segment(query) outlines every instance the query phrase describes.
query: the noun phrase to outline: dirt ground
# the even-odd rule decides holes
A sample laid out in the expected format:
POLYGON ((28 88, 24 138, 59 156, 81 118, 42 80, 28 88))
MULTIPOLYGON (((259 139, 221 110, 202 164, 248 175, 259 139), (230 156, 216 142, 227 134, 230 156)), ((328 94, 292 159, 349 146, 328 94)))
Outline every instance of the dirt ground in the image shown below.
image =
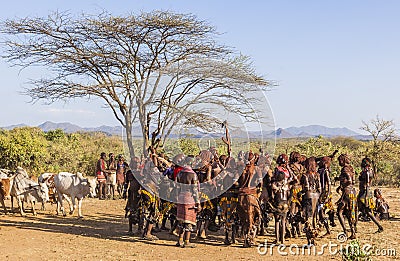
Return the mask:
MULTIPOLYGON (((101 201, 97 199, 85 199, 83 203, 83 219, 77 219, 77 212, 72 216, 63 217, 56 215, 56 206, 48 203, 46 211, 38 211, 38 215, 34 216, 29 211, 26 217, 22 217, 18 214, 12 214, 4 215, 2 209, 0 217, 0 249, 1 260, 145 260, 269 260, 340 260, 337 248, 333 247, 331 253, 326 245, 323 255, 305 252, 297 251, 296 245, 289 248, 290 244, 296 244, 300 247, 307 242, 305 237, 287 240, 287 247, 279 253, 277 247, 272 248, 272 255, 270 245, 264 254, 259 254, 258 247, 248 248, 242 248, 241 243, 229 246, 223 244, 222 230, 218 233, 209 233, 209 237, 205 241, 197 242, 197 248, 191 249, 184 249, 175 247, 176 237, 165 232, 156 233, 160 240, 156 241, 143 241, 138 237, 127 234, 128 222, 124 217, 124 211, 125 201, 121 199, 101 201)), ((400 259, 400 190, 384 188, 383 193, 390 206, 392 220, 382 222, 385 232, 380 234, 376 234, 377 227, 371 222, 359 222, 358 229, 358 236, 361 245, 369 244, 376 250, 392 255, 395 250, 397 256, 385 257, 376 255, 373 259, 382 260, 400 259)), ((316 252, 320 251, 324 243, 328 244, 331 242, 340 245, 336 238, 340 230, 338 225, 329 237, 319 238, 317 241, 316 252)), ((271 221, 267 236, 257 238, 257 243, 262 243, 266 240, 271 243, 273 239, 273 230, 271 221)), ((6 205, 10 208, 10 200, 6 205)), ((259 250, 264 251, 264 247, 259 250)))

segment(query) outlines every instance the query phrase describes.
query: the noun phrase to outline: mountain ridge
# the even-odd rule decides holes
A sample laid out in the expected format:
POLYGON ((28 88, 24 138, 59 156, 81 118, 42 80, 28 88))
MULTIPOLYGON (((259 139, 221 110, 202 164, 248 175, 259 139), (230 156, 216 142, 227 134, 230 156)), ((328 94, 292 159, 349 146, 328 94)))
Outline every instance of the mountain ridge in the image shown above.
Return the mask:
MULTIPOLYGON (((333 128, 315 124, 305 126, 297 127, 279 128, 273 131, 251 131, 247 132, 241 130, 232 132, 232 136, 236 137, 247 138, 247 137, 254 138, 260 137, 269 138, 277 137, 275 138, 298 138, 322 136, 327 137, 352 137, 358 139, 368 139, 368 135, 363 135, 345 127, 340 128, 336 127, 333 128)), ((122 135, 124 134, 122 126, 110 126, 104 125, 97 127, 84 127, 68 122, 62 122, 56 123, 51 121, 47 121, 37 126, 33 126, 39 128, 46 132, 51 130, 60 129, 67 133, 80 132, 102 132, 111 135, 122 135)), ((0 127, 2 129, 10 130, 19 127, 29 126, 25 124, 17 124, 4 127, 0 127)), ((141 131, 139 127, 133 128, 133 136, 141 137, 141 131)), ((201 133, 197 133, 195 136, 201 135, 201 133)))

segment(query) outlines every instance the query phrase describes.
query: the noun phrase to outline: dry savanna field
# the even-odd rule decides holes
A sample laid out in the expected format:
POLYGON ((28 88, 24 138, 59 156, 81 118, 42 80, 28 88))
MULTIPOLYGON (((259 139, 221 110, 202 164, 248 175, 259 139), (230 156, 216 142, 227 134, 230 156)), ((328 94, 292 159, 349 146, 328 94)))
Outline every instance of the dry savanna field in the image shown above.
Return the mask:
MULTIPOLYGON (((101 201, 97 199, 85 199, 83 203, 83 219, 77 219, 77 212, 72 216, 63 217, 56 215, 56 206, 48 204, 45 211, 38 211, 38 216, 33 216, 28 209, 27 217, 22 217, 18 214, 5 214, 1 210, 0 223, 0 236, 1 260, 136 260, 281 260, 341 260, 340 254, 332 255, 328 249, 329 243, 341 245, 336 239, 337 233, 341 231, 338 226, 333 229, 332 235, 317 240, 316 252, 319 252, 324 244, 328 244, 324 249, 324 255, 313 254, 313 250, 309 256, 307 249, 303 255, 300 248, 298 252, 295 243, 300 247, 307 242, 305 237, 287 240, 287 247, 280 249, 281 255, 276 247, 272 248, 272 258, 270 244, 265 254, 260 254, 257 247, 249 248, 242 248, 240 238, 239 244, 228 246, 223 245, 222 228, 220 233, 209 233, 208 239, 197 242, 197 248, 191 249, 184 249, 175 247, 176 237, 166 232, 156 233, 160 240, 156 241, 143 241, 139 237, 128 234, 128 220, 124 218, 124 211, 125 201, 121 199, 101 201)), ((372 259, 381 260, 400 259, 400 189, 390 188, 384 188, 383 193, 390 205, 392 220, 382 222, 385 232, 380 234, 376 234, 377 227, 371 222, 359 222, 358 229, 358 236, 361 247, 369 243, 376 253, 390 255, 390 257, 378 255, 372 256, 372 259), (396 256, 392 256, 396 250, 396 256)), ((273 234, 272 223, 270 223, 267 236, 257 237, 257 242, 272 242, 273 234)), ((331 253, 339 252, 333 245, 331 253)), ((10 200, 5 203, 10 207, 10 200)), ((261 252, 266 250, 260 247, 261 252)))

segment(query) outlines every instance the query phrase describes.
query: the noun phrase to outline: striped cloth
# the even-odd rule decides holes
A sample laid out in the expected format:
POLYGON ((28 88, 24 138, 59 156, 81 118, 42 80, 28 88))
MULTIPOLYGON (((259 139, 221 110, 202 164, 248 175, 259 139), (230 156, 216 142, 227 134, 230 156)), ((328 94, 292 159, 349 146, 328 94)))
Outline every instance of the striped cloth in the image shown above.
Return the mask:
POLYGON ((193 198, 191 192, 181 192, 178 197, 178 202, 185 202, 185 204, 177 204, 177 220, 183 223, 192 224, 192 225, 196 225, 196 217, 197 215, 195 207, 195 203, 193 198))

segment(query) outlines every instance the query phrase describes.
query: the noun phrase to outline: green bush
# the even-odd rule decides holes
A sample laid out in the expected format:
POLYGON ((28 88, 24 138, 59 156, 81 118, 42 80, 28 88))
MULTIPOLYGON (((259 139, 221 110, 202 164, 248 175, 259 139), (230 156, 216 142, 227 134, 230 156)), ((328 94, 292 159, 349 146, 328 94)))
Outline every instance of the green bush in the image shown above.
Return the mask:
POLYGON ((119 154, 123 153, 123 143, 120 137, 108 136, 102 133, 77 133, 67 134, 60 130, 44 132, 38 128, 26 127, 9 130, 2 130, 0 133, 0 167, 13 170, 18 166, 25 168, 33 176, 38 176, 45 172, 55 172, 66 171, 75 173, 81 172, 87 175, 94 175, 96 162, 101 152, 119 154))

